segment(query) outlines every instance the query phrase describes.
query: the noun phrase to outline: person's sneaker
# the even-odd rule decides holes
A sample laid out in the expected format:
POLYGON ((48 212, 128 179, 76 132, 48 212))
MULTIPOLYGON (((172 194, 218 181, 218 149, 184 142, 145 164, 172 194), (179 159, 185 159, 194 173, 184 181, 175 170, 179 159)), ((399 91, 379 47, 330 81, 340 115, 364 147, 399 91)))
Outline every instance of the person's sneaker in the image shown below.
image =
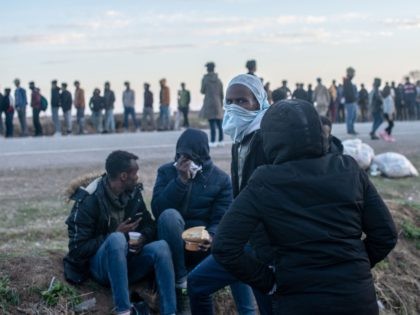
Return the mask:
POLYGON ((396 141, 395 137, 394 137, 390 135, 389 134, 388 138, 390 142, 396 142, 396 141))
POLYGON ((388 134, 384 131, 383 131, 379 133, 379 135, 383 140, 388 141, 388 134))
POLYGON ((219 141, 217 144, 218 147, 224 147, 224 142, 223 141, 219 141))
POLYGON ((379 140, 379 137, 374 134, 375 133, 370 133, 371 139, 372 140, 379 140))
POLYGON ((132 304, 131 315, 150 315, 150 311, 146 303, 144 302, 137 302, 139 303, 134 303, 132 304))
POLYGON ((217 143, 213 142, 210 142, 209 145, 210 148, 214 148, 217 147, 217 143))

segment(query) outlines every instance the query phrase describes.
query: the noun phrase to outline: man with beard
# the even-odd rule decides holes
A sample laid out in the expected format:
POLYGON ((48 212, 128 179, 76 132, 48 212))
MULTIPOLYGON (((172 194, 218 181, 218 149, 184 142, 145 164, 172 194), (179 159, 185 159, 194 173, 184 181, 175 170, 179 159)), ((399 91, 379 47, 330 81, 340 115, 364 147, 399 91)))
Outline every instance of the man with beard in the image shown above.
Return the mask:
POLYGON ((160 300, 160 314, 176 314, 176 302, 174 286, 174 276, 170 250, 165 241, 155 241, 155 224, 145 205, 141 192, 143 186, 138 183, 138 171, 137 156, 126 151, 114 151, 107 157, 105 165, 106 173, 92 182, 86 187, 79 187, 71 198, 75 202, 71 213, 67 220, 69 240, 69 252, 65 259, 65 275, 67 280, 77 283, 83 282, 87 278, 86 270, 95 281, 103 285, 110 285, 117 314, 129 315, 134 314, 142 314, 139 309, 145 309, 145 305, 130 305, 128 284, 136 282, 154 271, 156 277, 160 300), (133 231, 141 233, 139 240, 135 246, 128 244, 128 233, 133 231))

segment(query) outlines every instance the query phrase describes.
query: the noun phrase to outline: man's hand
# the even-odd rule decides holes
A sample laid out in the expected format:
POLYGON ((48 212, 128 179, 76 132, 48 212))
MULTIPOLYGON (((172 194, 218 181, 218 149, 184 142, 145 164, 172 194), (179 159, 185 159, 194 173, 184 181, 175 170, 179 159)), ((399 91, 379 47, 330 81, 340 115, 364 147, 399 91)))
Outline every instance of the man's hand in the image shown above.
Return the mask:
POLYGON ((138 254, 143 248, 145 246, 146 240, 144 236, 140 236, 139 241, 138 239, 138 244, 134 246, 132 245, 130 245, 130 248, 133 252, 133 254, 138 254))
POLYGON ((127 233, 136 229, 142 219, 141 216, 140 218, 133 222, 131 222, 131 218, 129 218, 121 223, 117 228, 116 231, 117 232, 127 233))
POLYGON ((205 252, 210 249, 212 242, 212 236, 210 236, 209 239, 204 241, 198 245, 200 251, 205 252))
POLYGON ((178 175, 181 181, 185 184, 187 184, 189 179, 191 178, 190 168, 191 160, 182 155, 181 155, 176 164, 176 168, 178 172, 178 175))

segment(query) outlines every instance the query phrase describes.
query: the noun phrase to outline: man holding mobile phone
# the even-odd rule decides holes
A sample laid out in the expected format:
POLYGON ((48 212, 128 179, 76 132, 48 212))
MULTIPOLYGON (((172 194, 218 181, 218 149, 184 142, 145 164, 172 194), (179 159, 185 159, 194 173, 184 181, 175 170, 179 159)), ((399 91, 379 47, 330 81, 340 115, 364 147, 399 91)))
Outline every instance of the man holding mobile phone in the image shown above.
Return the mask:
POLYGON ((113 151, 106 160, 106 174, 90 183, 86 188, 82 187, 78 188, 71 198, 75 201, 72 211, 66 222, 68 226, 69 242, 69 252, 64 261, 66 279, 72 282, 80 283, 87 277, 85 271, 88 270, 93 279, 103 285, 110 285, 117 315, 143 314, 148 312, 145 304, 130 304, 128 284, 136 282, 148 275, 154 271, 160 298, 160 314, 176 314, 176 302, 173 265, 168 244, 164 241, 156 241, 155 224, 147 210, 141 194, 142 186, 138 182, 138 171, 137 156, 126 151, 113 151), (128 236, 129 232, 138 232, 136 244, 128 244, 128 236))

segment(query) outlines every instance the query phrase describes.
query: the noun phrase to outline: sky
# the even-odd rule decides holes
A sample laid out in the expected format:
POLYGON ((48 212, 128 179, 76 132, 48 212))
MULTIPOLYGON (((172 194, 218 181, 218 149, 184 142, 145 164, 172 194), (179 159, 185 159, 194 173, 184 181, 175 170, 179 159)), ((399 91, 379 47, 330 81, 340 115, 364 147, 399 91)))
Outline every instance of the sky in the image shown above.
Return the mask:
POLYGON ((136 93, 136 107, 139 112, 143 106, 143 82, 149 82, 155 95, 155 109, 158 109, 159 79, 166 78, 171 91, 171 108, 176 109, 176 93, 181 82, 185 82, 192 95, 192 109, 200 109, 203 97, 200 92, 201 77, 205 74, 204 64, 209 61, 216 62, 216 70, 225 87, 232 77, 246 71, 245 64, 248 59, 257 59, 257 75, 270 82, 272 89, 278 87, 283 79, 287 79, 292 88, 296 82, 313 83, 320 76, 328 86, 333 78, 340 81, 349 65, 356 69, 355 83, 365 83, 368 87, 377 75, 385 81, 399 81, 412 70, 420 69, 420 1, 356 0, 289 1, 273 0, 132 0, 12 1, 3 1, 0 13, 0 88, 10 87, 14 78, 20 78, 25 88, 32 79, 49 99, 51 79, 68 83, 73 93, 73 81, 79 79, 88 99, 95 87, 103 88, 104 81, 110 81, 117 98, 116 111, 122 112, 121 100, 124 81, 129 80, 136 93))

